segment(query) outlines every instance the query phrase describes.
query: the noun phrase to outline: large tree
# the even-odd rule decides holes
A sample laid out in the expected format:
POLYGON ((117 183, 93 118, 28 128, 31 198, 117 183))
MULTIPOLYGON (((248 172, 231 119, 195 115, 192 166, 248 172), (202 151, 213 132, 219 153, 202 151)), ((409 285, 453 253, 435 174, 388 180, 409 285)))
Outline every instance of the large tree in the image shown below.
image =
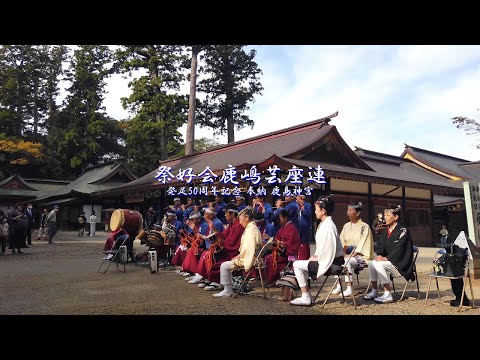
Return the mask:
POLYGON ((128 84, 133 93, 127 98, 122 98, 122 105, 134 114, 133 118, 122 125, 126 131, 126 146, 133 171, 139 175, 147 173, 158 166, 159 160, 164 160, 176 153, 181 142, 181 135, 177 129, 186 122, 187 98, 177 93, 185 76, 182 72, 181 64, 185 62, 185 55, 179 46, 167 45, 152 45, 138 46, 126 45, 116 51, 117 66, 118 72, 131 74, 135 72, 135 78, 128 84))
POLYGON ((196 103, 197 81, 198 57, 200 52, 207 49, 212 47, 209 45, 192 45, 190 48, 191 55, 190 76, 190 84, 189 103, 188 116, 186 136, 185 151, 184 150, 185 155, 191 155, 195 150, 194 148, 195 142, 194 143, 195 138, 194 134, 195 132, 195 123, 196 103))
POLYGON ((33 98, 31 88, 35 71, 36 49, 31 45, 5 45, 0 47, 0 121, 2 124, 2 132, 9 136, 13 136, 19 139, 24 135, 31 113, 33 98))
POLYGON ((215 134, 228 133, 228 143, 234 142, 234 129, 239 130, 247 125, 253 127, 254 121, 244 114, 249 109, 248 103, 254 101, 254 96, 261 93, 263 89, 258 77, 261 72, 255 60, 256 50, 245 51, 243 45, 216 45, 208 49, 203 58, 205 62, 203 70, 206 76, 199 83, 198 91, 206 93, 206 98, 201 106, 198 119, 200 125, 213 128, 215 134))
POLYGON ((105 79, 110 75, 112 66, 112 53, 107 46, 84 45, 75 50, 67 75, 68 79, 71 83, 65 103, 65 109, 51 116, 48 138, 58 158, 75 175, 79 175, 85 167, 114 158, 120 157, 123 153, 123 148, 119 143, 123 133, 117 121, 107 116, 102 104, 105 92, 105 79))

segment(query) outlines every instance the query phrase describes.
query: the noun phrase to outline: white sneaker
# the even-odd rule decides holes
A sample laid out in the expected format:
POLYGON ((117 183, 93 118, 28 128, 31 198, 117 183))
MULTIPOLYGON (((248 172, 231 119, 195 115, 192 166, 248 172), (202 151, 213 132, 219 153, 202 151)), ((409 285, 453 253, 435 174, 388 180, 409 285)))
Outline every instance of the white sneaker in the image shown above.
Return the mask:
POLYGON ((229 292, 228 293, 225 289, 219 293, 214 294, 211 296, 216 297, 230 297, 234 295, 233 293, 229 292))
POLYGON ((378 293, 376 292, 374 293, 373 291, 363 297, 365 298, 363 299, 368 300, 373 300, 377 298, 378 297, 378 293))
POLYGON ((184 272, 183 275, 185 277, 191 277, 192 275, 191 276, 189 272, 184 272))
POLYGON ((195 278, 195 275, 191 275, 187 277, 185 277, 185 281, 189 282, 191 280, 195 278))
POLYGON ((208 284, 209 283, 202 282, 198 284, 199 289, 200 288, 203 288, 207 286, 208 284))
POLYGON ((393 297, 391 293, 388 296, 384 297, 385 296, 377 297, 373 300, 377 303, 393 303, 393 297))
POLYGON ((181 269, 174 271, 178 274, 182 274, 183 272, 183 270, 181 269))
POLYGON ((347 289, 343 292, 343 296, 346 297, 351 296, 352 294, 352 289, 351 287, 347 287, 347 289))
POLYGON ((338 286, 332 291, 332 295, 339 295, 341 293, 341 289, 340 285, 336 285, 338 286))
POLYGON ((311 298, 305 299, 304 297, 300 297, 295 299, 291 301, 290 300, 290 304, 294 305, 305 306, 310 306, 311 304, 311 298))

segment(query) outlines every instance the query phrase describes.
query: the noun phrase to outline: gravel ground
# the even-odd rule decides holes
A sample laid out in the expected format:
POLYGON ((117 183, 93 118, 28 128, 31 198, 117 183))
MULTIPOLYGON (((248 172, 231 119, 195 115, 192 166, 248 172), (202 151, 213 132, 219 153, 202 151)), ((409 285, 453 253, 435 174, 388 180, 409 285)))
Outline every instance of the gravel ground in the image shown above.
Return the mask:
MULTIPOLYGON (((397 315, 401 314, 442 315, 460 314, 447 304, 453 298, 448 280, 440 281, 443 304, 439 302, 435 290, 429 297, 429 307, 425 306, 425 294, 428 283, 427 272, 434 249, 425 255, 425 264, 419 259, 420 301, 415 299, 416 292, 414 284, 409 284, 407 291, 408 298, 401 302, 379 305, 363 300, 359 293, 365 291, 368 279, 368 271, 363 271, 360 276, 360 285, 356 285, 357 309, 353 308, 351 298, 347 298, 347 305, 341 302, 341 297, 333 295, 323 309, 318 305, 311 307, 296 307, 277 299, 264 300, 261 296, 262 290, 259 283, 250 295, 240 295, 237 299, 227 298, 213 298, 211 293, 199 288, 195 285, 187 284, 184 278, 172 271, 161 270, 153 275, 149 270, 132 264, 127 264, 126 274, 117 270, 114 264, 106 274, 99 274, 97 270, 101 262, 104 234, 100 233, 97 237, 79 239, 68 233, 59 233, 54 244, 36 242, 22 254, 7 254, 0 257, 0 314, 116 314, 225 315, 279 314, 292 315, 329 315, 333 314, 352 315, 397 315)), ((468 315, 480 315, 480 308, 469 309, 460 313, 468 315)), ((474 292, 477 298, 480 294, 480 280, 474 280, 474 292)), ((273 296, 279 296, 281 290, 273 288, 269 290, 273 296)), ((404 281, 399 278, 397 288, 403 288, 404 281)), ((327 290, 324 288, 319 298, 323 301, 327 290)), ((315 293, 319 285, 315 283, 313 289, 315 293)), ((396 300, 400 297, 401 292, 396 294, 396 300)))

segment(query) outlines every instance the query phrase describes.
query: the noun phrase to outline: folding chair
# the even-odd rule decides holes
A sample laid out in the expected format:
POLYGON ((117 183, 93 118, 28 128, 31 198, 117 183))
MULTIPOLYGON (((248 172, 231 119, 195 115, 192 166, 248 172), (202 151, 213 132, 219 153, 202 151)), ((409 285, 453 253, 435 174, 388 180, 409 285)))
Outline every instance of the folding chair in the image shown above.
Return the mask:
POLYGON ((113 262, 116 262, 117 270, 119 270, 119 263, 123 264, 123 272, 126 272, 125 264, 128 262, 128 257, 127 250, 125 244, 130 237, 127 235, 122 235, 117 238, 111 250, 103 251, 104 257, 102 262, 98 270, 98 272, 105 274, 113 262), (106 261, 110 262, 103 272, 102 268, 106 261))
MULTIPOLYGON (((266 277, 266 274, 262 275, 262 270, 266 272, 266 265, 263 260, 266 250, 272 247, 273 241, 269 240, 266 244, 263 245, 255 255, 254 262, 250 270, 246 274, 242 283, 237 291, 234 296, 235 299, 241 290, 242 290, 245 284, 248 280, 248 278, 252 270, 256 268, 258 271, 260 278, 261 284, 263 291, 263 296, 265 300, 266 298, 264 276, 266 277)), ((235 268, 235 270, 240 270, 244 269, 243 267, 241 268, 235 268)), ((270 297, 270 292, 267 286, 268 293, 270 297)))
MULTIPOLYGON (((337 276, 336 280, 333 285, 323 303, 320 308, 323 308, 330 297, 338 282, 340 285, 342 300, 342 302, 346 303, 344 293, 343 295, 342 276, 349 275, 347 265, 351 258, 354 252, 352 251, 346 261, 345 260, 342 266, 334 264, 333 263, 324 275, 325 279, 322 284, 318 290, 314 299, 311 304, 313 307, 316 303, 316 301, 323 287, 330 276, 335 275, 337 276)), ((354 293, 353 282, 352 283, 352 291, 351 295, 354 305, 354 309, 356 309, 356 302, 354 293)))
MULTIPOLYGON (((417 300, 421 299, 420 298, 420 295, 418 277, 416 267, 416 262, 418 255, 419 250, 417 246, 413 246, 413 272, 415 276, 415 278, 417 289, 417 300)), ((399 301, 402 301, 404 297, 407 286, 410 281, 407 281, 406 281, 402 294, 401 299, 400 297, 399 301)), ((395 277, 390 272, 390 278, 392 282, 393 291, 396 292, 395 289, 394 279, 395 277)), ((402 276, 397 276, 397 278, 401 277, 402 276)))
MULTIPOLYGON (((428 275, 429 279, 429 283, 428 288, 426 293, 425 306, 427 306, 427 303, 432 280, 434 278, 435 278, 437 290, 439 301, 441 301, 441 297, 438 283, 438 279, 462 279, 463 277, 463 282, 462 295, 458 311, 461 311, 463 305, 463 301, 465 293, 466 282, 468 278, 468 280, 472 299, 471 306, 473 310, 474 306, 474 297, 471 278, 470 271, 470 262, 468 258, 464 274, 460 276, 451 276, 439 275, 433 272, 428 275)), ((436 252, 434 256, 433 261, 437 260, 441 255, 446 254, 446 250, 443 248, 436 252)), ((467 252, 470 252, 469 248, 467 252)))

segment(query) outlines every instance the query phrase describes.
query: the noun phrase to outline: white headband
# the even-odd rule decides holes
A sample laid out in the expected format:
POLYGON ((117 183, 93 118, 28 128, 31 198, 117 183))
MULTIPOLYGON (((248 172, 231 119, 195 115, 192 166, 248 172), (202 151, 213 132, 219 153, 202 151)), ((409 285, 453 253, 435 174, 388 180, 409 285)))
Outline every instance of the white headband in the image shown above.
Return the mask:
POLYGON ((216 212, 215 211, 208 208, 206 210, 205 208, 205 213, 209 213, 210 214, 215 215, 218 213, 216 212))

